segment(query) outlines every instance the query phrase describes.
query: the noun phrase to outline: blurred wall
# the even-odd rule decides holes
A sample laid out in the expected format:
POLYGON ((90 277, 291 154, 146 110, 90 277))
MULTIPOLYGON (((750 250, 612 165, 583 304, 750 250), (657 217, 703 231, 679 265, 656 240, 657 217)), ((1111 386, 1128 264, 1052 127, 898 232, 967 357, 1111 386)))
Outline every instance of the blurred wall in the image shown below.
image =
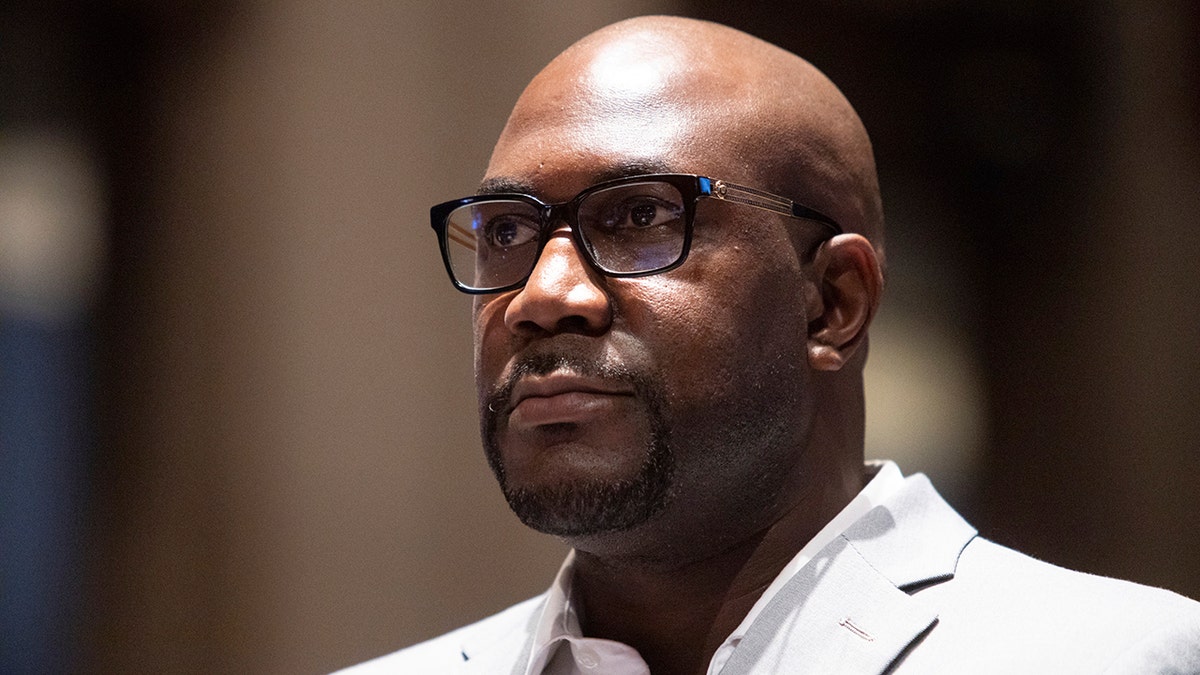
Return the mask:
POLYGON ((872 352, 868 370, 868 454, 899 458, 905 471, 924 470, 985 535, 1061 565, 1167 587, 1200 597, 1200 531, 1191 524, 1200 508, 1200 386, 1200 310, 1191 295, 1200 282, 1200 131, 1200 15, 1196 4, 1179 0, 1068 2, 815 2, 746 12, 725 2, 694 1, 700 15, 737 25, 808 57, 833 78, 856 106, 874 140, 888 224, 890 277, 882 311, 872 331, 872 352))
POLYGON ((1062 564, 1168 587, 1200 598, 1200 530, 1193 525, 1200 503, 1200 308, 1194 294, 1200 283, 1200 108, 1200 5, 1176 0, 1100 3, 1088 12, 1091 49, 1082 53, 1092 67, 1094 109, 1087 124, 1093 138, 1081 152, 1067 146, 1059 152, 1078 154, 1070 172, 1058 176, 1045 217, 1018 229, 1026 264, 1003 268, 1009 277, 992 322, 988 353, 993 366, 994 420, 987 493, 987 526, 1002 538, 1062 564))
POLYGON ((1200 506, 1196 470, 1200 318, 1187 292, 1197 284, 1197 87, 1194 8, 1184 2, 818 2, 776 7, 708 3, 487 3, 155 2, 126 0, 41 9, 68 14, 95 58, 74 66, 91 77, 92 100, 82 105, 111 183, 109 276, 98 326, 96 426, 84 637, 87 672, 322 672, 438 633, 544 589, 563 555, 560 545, 522 529, 504 507, 479 451, 470 371, 469 302, 448 288, 427 222, 427 205, 472 191, 509 108, 527 79, 560 49, 603 23, 640 12, 679 11, 722 20, 794 49, 831 74, 859 109, 875 139, 890 222, 892 277, 869 368, 871 453, 902 457, 905 470, 928 470, 987 534, 1057 562, 1200 593, 1200 535, 1189 523, 1200 506))
POLYGON ((662 7, 652 3, 354 3, 264 1, 166 10, 139 9, 134 27, 140 108, 117 144, 137 158, 123 165, 114 236, 118 269, 114 273, 102 414, 110 435, 105 448, 88 669, 115 672, 321 672, 425 638, 539 591, 552 576, 564 552, 557 543, 524 530, 507 511, 479 450, 471 371, 469 300, 447 284, 427 217, 430 203, 473 192, 508 110, 526 81, 546 60, 586 32, 623 16, 662 7))

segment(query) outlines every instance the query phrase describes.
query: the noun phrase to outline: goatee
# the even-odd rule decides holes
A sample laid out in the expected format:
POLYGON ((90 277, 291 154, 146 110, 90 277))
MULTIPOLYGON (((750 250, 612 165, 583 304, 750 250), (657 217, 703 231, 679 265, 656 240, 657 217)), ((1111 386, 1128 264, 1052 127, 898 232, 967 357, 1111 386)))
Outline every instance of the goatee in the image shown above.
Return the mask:
POLYGON ((481 433, 487 460, 510 507, 524 524, 543 533, 565 537, 600 534, 627 530, 645 522, 664 509, 669 499, 675 462, 663 409, 663 396, 652 378, 622 368, 560 353, 531 355, 514 366, 503 384, 488 395, 481 406, 481 433), (568 371, 582 376, 621 381, 632 386, 636 400, 642 404, 650 428, 641 450, 642 461, 636 475, 623 479, 582 478, 552 485, 535 487, 511 486, 506 472, 498 438, 499 430, 510 411, 510 397, 516 382, 524 376, 549 374, 556 371, 568 371))

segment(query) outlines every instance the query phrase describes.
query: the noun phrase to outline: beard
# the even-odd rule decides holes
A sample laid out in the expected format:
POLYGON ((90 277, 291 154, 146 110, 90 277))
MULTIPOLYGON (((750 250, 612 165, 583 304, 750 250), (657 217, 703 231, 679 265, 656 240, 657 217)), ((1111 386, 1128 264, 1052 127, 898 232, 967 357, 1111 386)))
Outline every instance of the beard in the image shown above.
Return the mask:
POLYGON ((663 409, 664 396, 654 380, 626 369, 562 354, 539 354, 522 359, 512 369, 505 381, 486 397, 481 408, 481 431, 486 458, 511 509, 526 526, 544 533, 564 537, 594 535, 628 530, 647 521, 664 509, 669 499, 675 462, 663 409), (567 370, 583 376, 616 380, 629 384, 634 390, 636 400, 642 402, 649 425, 648 434, 640 450, 642 462, 636 473, 628 478, 608 479, 586 477, 537 487, 514 486, 510 483, 499 442, 501 421, 510 413, 510 398, 517 381, 526 375, 545 375, 557 370, 567 370))

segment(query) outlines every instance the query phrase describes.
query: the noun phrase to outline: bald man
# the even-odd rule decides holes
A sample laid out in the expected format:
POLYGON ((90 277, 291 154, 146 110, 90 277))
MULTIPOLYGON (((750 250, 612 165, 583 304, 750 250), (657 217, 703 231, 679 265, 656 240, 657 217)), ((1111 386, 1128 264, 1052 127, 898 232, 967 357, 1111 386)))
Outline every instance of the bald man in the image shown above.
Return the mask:
POLYGON ((863 369, 868 329, 883 292, 883 216, 870 142, 855 112, 834 85, 806 61, 757 39, 717 24, 649 16, 615 24, 583 39, 551 62, 523 92, 497 143, 478 195, 436 205, 430 212, 454 286, 474 296, 475 365, 484 449, 508 503, 526 525, 565 540, 573 549, 547 593, 450 634, 359 666, 354 673, 1087 673, 1200 672, 1200 605, 1173 593, 1058 569, 987 541, 943 502, 923 475, 904 478, 893 463, 863 463, 863 369))

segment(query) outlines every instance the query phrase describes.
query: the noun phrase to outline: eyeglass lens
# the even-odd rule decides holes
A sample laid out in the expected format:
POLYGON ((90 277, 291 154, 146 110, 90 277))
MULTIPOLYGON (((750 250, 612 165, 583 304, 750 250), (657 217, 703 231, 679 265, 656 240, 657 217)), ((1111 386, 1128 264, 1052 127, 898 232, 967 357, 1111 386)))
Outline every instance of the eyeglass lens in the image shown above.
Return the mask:
MULTIPOLYGON (((644 181, 617 185, 588 192, 577 202, 575 227, 590 259, 605 272, 619 274, 642 273, 669 267, 682 257, 686 239, 686 210, 683 196, 674 185, 660 181, 644 181)), ((501 198, 466 204, 448 214, 446 231, 448 255, 455 278, 463 285, 477 289, 504 287, 518 282, 529 274, 537 263, 544 210, 529 202, 501 198)))

